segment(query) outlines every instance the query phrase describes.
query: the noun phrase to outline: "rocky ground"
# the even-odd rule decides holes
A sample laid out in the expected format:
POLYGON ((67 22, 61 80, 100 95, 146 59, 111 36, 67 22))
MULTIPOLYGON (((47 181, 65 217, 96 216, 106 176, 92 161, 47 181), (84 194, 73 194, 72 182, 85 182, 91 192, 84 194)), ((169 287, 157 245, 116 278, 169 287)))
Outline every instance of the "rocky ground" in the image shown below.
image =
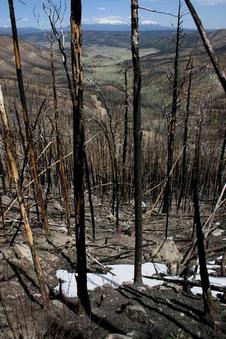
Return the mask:
MULTIPOLYGON (((41 298, 29 251, 23 231, 20 231, 12 246, 9 246, 18 223, 18 206, 15 204, 8 214, 6 220, 9 232, 7 241, 3 238, 1 229, 0 244, 0 338, 106 338, 117 338, 109 335, 115 333, 131 338, 213 338, 216 334, 210 320, 203 316, 202 296, 185 293, 181 284, 166 282, 160 286, 152 288, 145 286, 137 287, 127 282, 115 290, 109 285, 98 287, 90 293, 92 308, 91 317, 87 317, 79 306, 76 299, 60 295, 55 288, 59 285, 59 280, 56 275, 57 270, 62 269, 74 272, 76 268, 75 237, 67 235, 67 229, 61 217, 56 201, 50 201, 48 206, 50 218, 51 234, 46 238, 32 210, 30 216, 36 245, 51 293, 50 310, 48 314, 43 310, 41 298)), ((90 216, 87 210, 87 225, 88 233, 87 238, 88 268, 89 272, 106 272, 106 266, 113 264, 132 264, 134 252, 134 236, 132 208, 128 207, 120 213, 120 233, 115 232, 115 219, 109 212, 108 206, 101 206, 97 200, 95 207, 97 235, 96 242, 92 241, 91 232, 90 216)), ((165 244, 162 240, 164 229, 165 216, 157 213, 148 220, 148 210, 144 215, 144 262, 164 262, 168 268, 168 274, 175 274, 180 262, 190 245, 190 238, 192 223, 192 215, 185 216, 175 215, 171 217, 169 238, 165 244)), ((209 240, 207 255, 212 262, 211 271, 213 276, 219 275, 219 263, 215 260, 222 254, 225 243, 225 237, 224 210, 216 218, 219 224, 209 240)), ((215 304, 222 321, 223 326, 221 334, 222 338, 226 337, 226 306, 222 300, 215 298, 215 304)), ((2 200, 6 208, 10 199, 6 197, 2 200)))

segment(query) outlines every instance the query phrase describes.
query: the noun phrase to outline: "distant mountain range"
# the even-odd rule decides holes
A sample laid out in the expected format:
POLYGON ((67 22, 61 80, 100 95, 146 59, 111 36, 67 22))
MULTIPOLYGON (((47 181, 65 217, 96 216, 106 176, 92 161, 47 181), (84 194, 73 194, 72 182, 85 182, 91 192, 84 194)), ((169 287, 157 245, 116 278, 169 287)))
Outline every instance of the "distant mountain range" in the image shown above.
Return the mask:
MULTIPOLYGON (((108 31, 106 32, 115 31, 130 31, 130 25, 128 24, 84 24, 82 28, 86 31, 108 31)), ((146 24, 140 25, 140 30, 143 31, 166 31, 175 30, 173 29, 175 28, 171 27, 162 26, 158 24, 153 23, 151 24, 146 24)), ((43 32, 41 29, 33 27, 18 27, 18 32, 20 36, 39 33, 43 32)), ((0 27, 0 35, 11 35, 11 27, 0 27)), ((70 28, 66 27, 65 27, 65 31, 66 31, 70 28)), ((44 32, 49 32, 48 31, 47 28, 44 32)))
MULTIPOLYGON (((83 28, 84 32, 83 37, 83 45, 86 47, 94 45, 126 48, 130 48, 130 25, 94 24, 96 25, 84 25, 83 28)), ((172 38, 174 30, 173 28, 165 27, 155 24, 141 25, 140 30, 142 33, 140 36, 140 48, 154 48, 163 52, 170 52, 174 48, 174 44, 172 44, 172 38)), ((46 30, 45 31, 31 27, 24 28, 18 28, 18 34, 24 41, 38 45, 48 47, 49 45, 49 40, 45 37, 49 35, 50 31, 46 30)), ((197 39, 197 31, 190 31, 186 30, 186 46, 192 46, 197 39)), ((0 28, 0 35, 11 35, 11 27, 0 28)), ((69 35, 66 39, 67 47, 69 46, 69 35)), ((65 32, 69 30, 69 27, 65 27, 65 32)))
MULTIPOLYGON (((128 24, 84 24, 83 27, 84 30, 97 31, 130 31, 130 25, 128 24)), ((158 24, 153 23, 151 24, 141 24, 140 26, 140 30, 143 31, 166 31, 174 29, 172 27, 162 26, 158 24)))
MULTIPOLYGON (((100 46, 104 46, 126 48, 130 48, 130 25, 124 25, 96 24, 94 25, 84 25, 83 46, 87 47, 95 45, 100 46)), ((174 31, 173 27, 166 27, 155 24, 149 25, 141 25, 140 29, 142 33, 140 36, 140 48, 153 48, 163 53, 169 53, 174 51, 174 31)), ((18 28, 19 36, 25 41, 39 46, 48 47, 50 43, 46 37, 50 31, 46 30, 45 31, 34 27, 24 27, 22 28, 18 28)), ((216 31, 208 32, 210 40, 216 50, 226 50, 226 29, 216 31)), ((186 29, 184 32, 184 37, 183 48, 193 48, 199 39, 199 35, 197 30, 190 30, 186 29)), ((0 27, 0 35, 11 35, 11 27, 0 27)), ((69 47, 69 35, 66 40, 67 44, 66 48, 69 47)), ((69 28, 65 26, 65 32, 69 30, 69 28)))
MULTIPOLYGON (((19 27, 18 30, 18 34, 21 35, 25 35, 29 34, 40 33, 41 31, 40 29, 33 27, 19 27)), ((0 27, 0 35, 11 35, 11 27, 0 27)))

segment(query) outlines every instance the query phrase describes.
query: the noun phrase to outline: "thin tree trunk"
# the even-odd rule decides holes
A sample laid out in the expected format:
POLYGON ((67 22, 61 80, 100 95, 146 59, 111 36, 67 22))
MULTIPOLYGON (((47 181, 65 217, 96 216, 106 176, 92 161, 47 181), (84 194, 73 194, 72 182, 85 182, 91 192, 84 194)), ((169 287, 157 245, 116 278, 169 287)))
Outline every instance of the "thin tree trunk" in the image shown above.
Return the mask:
POLYGON ((7 229, 5 221, 4 211, 2 201, 2 192, 0 192, 0 211, 1 221, 3 229, 3 235, 6 240, 7 238, 7 229))
POLYGON ((138 0, 131 0, 131 45, 133 68, 134 77, 133 84, 133 125, 134 147, 134 189, 135 211, 135 257, 134 280, 135 283, 142 283, 142 212, 141 208, 142 198, 142 164, 141 141, 142 136, 141 127, 141 73, 139 51, 139 42, 138 19, 138 0))
POLYGON ((6 194, 6 188, 5 177, 5 173, 1 157, 0 158, 0 175, 2 183, 2 188, 3 194, 6 194))
POLYGON ((200 19, 195 9, 190 0, 185 0, 185 2, 190 11, 201 37, 202 40, 206 50, 209 56, 216 73, 223 88, 226 94, 226 76, 220 64, 214 51, 208 38, 201 20, 200 19))
POLYGON ((35 185, 36 192, 38 205, 40 209, 43 221, 43 227, 46 233, 49 234, 49 225, 46 212, 45 207, 39 176, 38 178, 37 156, 34 150, 32 142, 32 136, 29 119, 28 114, 24 85, 21 65, 19 45, 14 8, 13 0, 8 0, 10 15, 12 30, 14 51, 17 76, 18 83, 22 108, 24 122, 25 126, 26 138, 27 139, 30 164, 35 185))
POLYGON ((124 106, 125 104, 124 110, 125 108, 124 115, 124 136, 123 145, 122 164, 122 191, 121 189, 122 195, 122 200, 125 200, 126 196, 126 187, 125 183, 126 179, 126 160, 127 156, 128 136, 128 111, 129 107, 128 88, 128 69, 126 65, 125 70, 125 75, 124 73, 125 81, 125 99, 124 106))
POLYGON ((95 218, 94 214, 94 210, 92 198, 92 194, 90 180, 90 174, 88 162, 86 152, 85 155, 85 166, 86 180, 88 192, 89 199, 90 211, 91 216, 92 230, 92 237, 95 242, 96 235, 95 218))
POLYGON ((181 7, 182 5, 181 0, 179 0, 178 15, 177 23, 176 46, 174 64, 174 68, 173 91, 173 96, 171 112, 170 119, 168 125, 168 143, 167 174, 167 181, 163 201, 163 213, 166 213, 166 215, 165 238, 167 238, 168 234, 169 212, 171 204, 172 196, 172 189, 171 178, 170 173, 173 165, 174 151, 174 143, 176 126, 177 114, 178 104, 179 70, 179 56, 181 40, 181 7))
POLYGON ((226 249, 224 249, 223 256, 222 255, 221 270, 221 276, 224 276, 222 277, 226 276, 226 249))
POLYGON ((216 191, 218 195, 221 193, 223 187, 223 183, 224 165, 225 158, 226 142, 226 130, 225 128, 224 134, 224 138, 221 150, 219 162, 218 166, 217 177, 216 187, 216 191))
POLYGON ((4 131, 4 137, 7 149, 7 153, 9 160, 12 177, 15 184, 17 197, 20 209, 21 216, 24 223, 24 227, 27 238, 28 243, 31 253, 35 270, 39 283, 44 305, 48 308, 48 303, 49 299, 48 294, 48 290, 44 278, 42 269, 40 263, 40 259, 37 255, 32 232, 26 211, 23 194, 21 188, 20 183, 19 174, 14 153, 11 132, 9 125, 7 114, 5 110, 1 86, 0 87, 0 113, 3 127, 4 131))
POLYGON ((220 321, 213 303, 208 272, 206 259, 206 255, 204 237, 201 220, 200 214, 199 199, 199 185, 200 167, 199 163, 200 163, 199 157, 200 151, 201 129, 202 121, 202 117, 198 124, 197 128, 197 132, 195 150, 192 178, 193 201, 194 207, 194 222, 196 226, 196 230, 198 253, 200 269, 200 274, 202 287, 204 308, 204 313, 210 316, 214 324, 216 331, 219 331, 221 326, 220 321))
POLYGON ((73 94, 75 99, 73 103, 73 139, 74 161, 74 195, 75 217, 76 238, 77 260, 77 269, 78 275, 77 279, 78 293, 78 297, 85 310, 89 314, 91 309, 87 286, 87 264, 86 253, 85 230, 85 218, 84 185, 84 161, 85 157, 84 142, 84 132, 83 109, 83 81, 81 57, 82 38, 81 27, 81 23, 82 7, 81 0, 71 0, 71 48, 72 68, 73 90, 73 94))
POLYGON ((190 11, 198 30, 202 40, 205 48, 208 54, 215 71, 222 86, 224 90, 224 91, 226 95, 226 76, 220 64, 212 46, 208 38, 205 30, 201 20, 198 15, 195 9, 190 0, 185 0, 185 2, 190 11))
POLYGON ((186 180, 187 172, 187 151, 188 131, 188 123, 190 112, 191 93, 192 81, 192 71, 190 70, 188 87, 187 96, 187 104, 184 122, 184 126, 183 143, 183 149, 182 168, 181 179, 180 181, 181 185, 179 198, 178 203, 178 211, 180 208, 181 202, 182 200, 185 196, 186 180))
POLYGON ((59 122, 58 101, 56 85, 55 67, 54 66, 53 52, 52 43, 51 45, 51 66, 52 80, 53 98, 53 102, 55 126, 56 138, 57 152, 57 156, 60 161, 58 169, 58 171, 60 175, 60 179, 61 187, 63 195, 64 203, 64 207, 66 216, 66 220, 68 232, 69 235, 71 233, 70 212, 69 197, 68 190, 68 186, 65 171, 65 162, 62 156, 62 148, 60 134, 59 122))

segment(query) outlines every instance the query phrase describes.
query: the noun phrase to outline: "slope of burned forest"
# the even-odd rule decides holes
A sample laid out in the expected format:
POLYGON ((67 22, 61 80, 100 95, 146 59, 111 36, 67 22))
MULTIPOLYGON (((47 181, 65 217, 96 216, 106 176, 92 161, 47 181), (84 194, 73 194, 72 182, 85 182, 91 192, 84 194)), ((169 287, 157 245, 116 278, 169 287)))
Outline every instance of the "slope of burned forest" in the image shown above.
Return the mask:
MULTIPOLYGON (((18 37, 0 36, 0 220, 0 337, 13 339, 102 338, 149 338, 178 339, 226 337, 226 206, 225 202, 226 96, 197 31, 182 30, 179 6, 177 31, 140 32, 140 46, 133 45, 131 62, 130 32, 86 32, 81 46, 81 1, 72 1, 72 35, 64 35, 58 15, 54 17, 60 28, 44 36, 35 31, 19 39, 20 54, 14 44, 18 37), (140 234, 143 238, 139 250, 136 241, 140 234), (140 280, 136 278, 137 265, 140 267, 140 280), (138 250, 142 258, 136 262, 138 250), (137 228, 137 221, 142 222, 142 227, 137 228), (203 271, 207 282, 203 285, 203 271), (140 128, 136 129, 135 118, 140 128)), ((224 71, 226 67, 226 30, 212 31, 207 34, 224 71)), ((50 0, 45 10, 51 14, 57 10, 50 0)), ((17 23, 10 7, 12 27, 17 23)), ((132 43, 139 36, 134 26, 132 43)), ((131 23, 137 23, 138 16, 131 23)))

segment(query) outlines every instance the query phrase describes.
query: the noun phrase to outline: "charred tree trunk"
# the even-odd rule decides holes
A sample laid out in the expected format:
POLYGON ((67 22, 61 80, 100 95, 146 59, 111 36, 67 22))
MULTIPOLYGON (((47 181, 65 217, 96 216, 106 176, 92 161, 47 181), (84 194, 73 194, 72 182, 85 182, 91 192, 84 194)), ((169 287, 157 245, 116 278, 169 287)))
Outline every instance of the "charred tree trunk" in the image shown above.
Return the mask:
POLYGON ((45 207, 40 181, 38 174, 37 157, 36 153, 34 150, 32 142, 32 136, 28 114, 24 85, 21 65, 19 45, 14 9, 13 0, 8 0, 10 15, 12 30, 13 41, 15 58, 17 77, 19 89, 23 115, 24 122, 25 126, 26 140, 28 144, 28 149, 30 164, 31 169, 34 181, 37 198, 37 202, 40 209, 43 221, 43 227, 46 233, 49 234, 49 225, 46 212, 45 207))
POLYGON ((7 229, 6 225, 5 220, 4 210, 2 202, 2 192, 0 192, 0 211, 1 221, 3 229, 3 236, 6 240, 7 238, 7 229))
POLYGON ((185 196, 186 183, 187 169, 187 151, 188 131, 188 123, 190 112, 191 95, 192 81, 192 71, 190 70, 188 86, 187 97, 187 103, 185 115, 184 124, 183 143, 183 151, 182 166, 182 170, 180 183, 181 183, 179 199, 178 200, 178 211, 180 208, 181 202, 182 200, 185 196))
POLYGON ((224 249, 223 256, 222 255, 221 270, 221 274, 222 276, 226 276, 226 249, 224 249))
POLYGON ((91 218, 92 228, 92 236, 94 241, 95 241, 96 235, 95 218, 94 214, 94 210, 92 198, 92 194, 90 180, 90 174, 88 162, 87 158, 87 154, 85 152, 85 165, 86 181, 88 193, 90 209, 91 218))
POLYGON ((57 156, 60 161, 59 165, 58 170, 60 177, 61 189, 63 194, 64 202, 64 206, 65 210, 68 233, 69 235, 71 232, 70 213, 70 209, 68 193, 68 185, 65 170, 65 162, 62 155, 62 149, 59 124, 60 124, 59 120, 58 103, 57 91, 56 86, 56 80, 54 62, 52 44, 51 47, 51 69, 52 77, 53 99, 53 104, 54 112, 55 124, 56 140, 57 152, 57 156))
POLYGON ((199 190, 200 162, 199 157, 200 151, 201 129, 202 121, 202 117, 199 122, 198 121, 196 140, 194 160, 192 176, 193 203, 194 205, 194 221, 196 228, 196 232, 198 252, 202 290, 203 295, 204 311, 205 315, 210 316, 217 331, 220 327, 220 322, 216 311, 213 303, 208 272, 206 260, 206 255, 204 237, 201 220, 200 214, 199 199, 199 190))
POLYGON ((46 286, 42 269, 40 263, 40 259, 37 255, 32 232, 27 214, 23 195, 20 184, 19 174, 16 161, 14 154, 12 139, 11 132, 6 111, 5 110, 2 91, 0 86, 0 114, 4 132, 4 136, 6 147, 6 149, 10 165, 10 169, 13 180, 15 184, 17 197, 19 205, 21 217, 24 223, 24 227, 27 238, 28 243, 31 253, 35 270, 39 283, 40 288, 42 295, 44 305, 48 308, 48 303, 49 299, 47 286, 46 286))
POLYGON ((125 101, 124 106, 125 104, 124 119, 124 136, 123 145, 122 164, 122 200, 125 200, 126 196, 126 187, 125 183, 126 179, 126 167, 125 169, 126 163, 127 154, 128 138, 128 111, 129 107, 128 90, 128 69, 126 65, 125 71, 125 75, 124 73, 125 79, 125 101))
POLYGON ((216 192, 219 196, 221 192, 223 187, 223 183, 224 165, 225 158, 226 140, 226 130, 225 128, 224 134, 224 138, 221 150, 219 162, 217 174, 216 191, 216 192))
POLYGON ((134 189, 135 211, 135 257, 134 280, 135 283, 142 283, 142 212, 141 208, 142 198, 142 165, 141 142, 142 135, 141 128, 141 73, 139 51, 139 42, 138 19, 138 0, 131 0, 131 45, 133 68, 134 77, 133 84, 133 126, 134 148, 134 189))
POLYGON ((185 2, 193 18, 199 32, 204 45, 207 52, 209 56, 216 73, 221 84, 226 94, 226 76, 216 56, 214 51, 208 38, 201 20, 200 19, 197 13, 190 0, 185 0, 185 2))
POLYGON ((103 93, 97 84, 95 84, 95 87, 101 97, 103 103, 107 113, 109 125, 109 129, 106 124, 102 120, 101 122, 95 119, 95 120, 104 133, 105 136, 108 143, 111 162, 112 170, 112 201, 111 206, 112 214, 116 216, 116 231, 120 230, 119 229, 119 184, 118 167, 118 163, 116 155, 116 142, 115 135, 113 127, 112 115, 108 106, 105 98, 103 93))
POLYGON ((84 190, 84 162, 85 158, 84 139, 83 101, 83 80, 81 56, 82 38, 81 25, 82 7, 81 0, 71 0, 71 49, 72 69, 73 91, 74 98, 73 103, 73 139, 74 161, 74 173, 73 177, 74 183, 74 196, 75 218, 76 238, 77 260, 77 271, 78 275, 77 279, 78 293, 78 297, 82 305, 89 315, 91 309, 87 286, 87 265, 86 252, 85 229, 85 213, 84 190))
POLYGON ((177 25, 176 42, 176 46, 174 64, 173 92, 173 97, 170 118, 168 125, 168 147, 167 154, 168 152, 167 167, 167 181, 163 201, 163 210, 162 208, 163 213, 166 213, 166 215, 165 238, 167 238, 168 232, 169 212, 171 204, 172 194, 171 175, 170 175, 173 164, 174 152, 174 144, 177 116, 178 102, 179 72, 179 56, 181 41, 181 23, 182 25, 181 16, 181 7, 182 5, 181 0, 179 0, 178 14, 177 25))
POLYGON ((5 175, 6 177, 5 173, 2 160, 0 156, 0 175, 2 183, 2 190, 3 194, 6 194, 6 190, 5 175))
MULTIPOLYGON (((206 50, 208 54, 219 80, 224 90, 224 91, 226 95, 226 76, 221 66, 209 40, 201 20, 200 19, 197 13, 190 0, 185 0, 185 2, 190 11, 198 30, 206 50)), ((223 148, 221 149, 225 149, 224 143, 223 142, 223 148)), ((225 138, 224 141, 225 143, 225 138)))

